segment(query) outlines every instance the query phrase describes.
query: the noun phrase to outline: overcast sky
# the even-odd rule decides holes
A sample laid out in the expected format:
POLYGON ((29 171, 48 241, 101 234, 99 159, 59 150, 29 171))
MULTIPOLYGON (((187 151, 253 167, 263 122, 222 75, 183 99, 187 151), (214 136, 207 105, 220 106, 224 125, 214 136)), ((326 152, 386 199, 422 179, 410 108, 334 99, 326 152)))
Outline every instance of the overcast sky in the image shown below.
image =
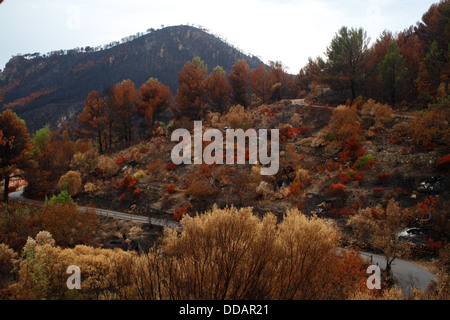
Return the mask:
POLYGON ((38 52, 45 53, 55 50, 106 44, 151 28, 158 29, 163 25, 167 26, 185 24, 200 25, 246 52, 260 57, 264 62, 273 61, 280 61, 287 67, 289 72, 296 74, 307 62, 308 57, 315 57, 323 54, 336 31, 343 25, 350 27, 364 27, 371 39, 376 39, 384 29, 396 32, 415 24, 435 1, 427 0, 346 0, 342 1, 334 0, 309 1, 301 0, 162 0, 83 0, 77 1, 55 0, 4 0, 0 7, 0 70, 13 55, 38 52))

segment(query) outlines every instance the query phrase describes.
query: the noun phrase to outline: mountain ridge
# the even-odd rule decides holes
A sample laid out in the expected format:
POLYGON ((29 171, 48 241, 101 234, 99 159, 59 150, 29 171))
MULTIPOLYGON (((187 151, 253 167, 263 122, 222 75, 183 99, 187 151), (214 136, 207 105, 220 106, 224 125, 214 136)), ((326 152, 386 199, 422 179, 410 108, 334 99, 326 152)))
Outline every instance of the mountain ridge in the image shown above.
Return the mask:
POLYGON ((199 55, 208 67, 209 72, 218 64, 228 73, 237 61, 245 59, 252 69, 263 63, 259 58, 244 54, 215 36, 195 27, 182 25, 168 27, 150 32, 123 43, 113 42, 105 49, 97 51, 89 47, 78 49, 54 51, 49 55, 31 54, 15 56, 6 65, 0 76, 0 94, 3 98, 3 106, 10 107, 27 122, 29 129, 36 130, 46 125, 54 126, 81 112, 86 95, 93 90, 101 91, 124 79, 131 79, 137 88, 152 76, 170 87, 174 95, 178 87, 178 73, 186 62, 199 55))

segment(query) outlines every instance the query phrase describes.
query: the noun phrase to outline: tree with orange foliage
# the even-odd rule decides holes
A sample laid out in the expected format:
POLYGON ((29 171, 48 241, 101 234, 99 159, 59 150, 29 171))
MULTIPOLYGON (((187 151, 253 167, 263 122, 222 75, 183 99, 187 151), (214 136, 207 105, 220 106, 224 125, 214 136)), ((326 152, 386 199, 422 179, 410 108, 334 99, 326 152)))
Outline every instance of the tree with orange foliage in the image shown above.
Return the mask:
POLYGON ((249 106, 249 96, 248 98, 250 83, 250 71, 249 66, 246 61, 243 59, 234 64, 234 65, 228 76, 228 79, 232 89, 232 103, 241 105, 245 107, 249 106))
POLYGON ((99 149, 99 153, 103 153, 103 147, 102 140, 104 140, 103 136, 106 126, 107 119, 105 114, 106 102, 100 97, 100 93, 97 91, 91 91, 88 95, 85 101, 85 105, 83 110, 81 114, 77 118, 79 126, 83 129, 78 131, 78 136, 91 137, 96 138, 98 143, 99 149))
POLYGON ((151 131, 153 127, 155 116, 157 113, 163 111, 171 106, 172 102, 172 95, 169 87, 163 84, 154 78, 150 78, 147 82, 140 87, 138 94, 139 94, 139 98, 137 107, 137 111, 143 118, 141 125, 151 131))
POLYGON ((199 57, 195 57, 193 60, 186 63, 178 75, 178 80, 180 85, 177 91, 177 100, 178 106, 181 111, 182 115, 194 119, 198 119, 205 107, 206 92, 207 88, 206 84, 207 74, 207 67, 203 60, 199 57))
POLYGON ((3 198, 4 202, 8 202, 8 188, 11 174, 18 168, 20 168, 25 163, 25 153, 30 150, 31 145, 29 135, 24 120, 21 119, 14 113, 7 108, 0 116, 0 175, 4 181, 4 193, 3 198))
POLYGON ((135 85, 132 81, 128 79, 121 82, 113 86, 112 93, 113 103, 115 107, 116 113, 116 119, 117 131, 121 140, 125 140, 125 142, 130 142, 132 139, 132 135, 134 127, 133 124, 133 117, 137 103, 138 99, 138 95, 135 89, 135 85))
POLYGON ((208 77, 207 80, 208 103, 214 110, 222 113, 226 112, 228 101, 231 90, 230 84, 226 78, 226 73, 224 69, 220 66, 216 66, 208 77))
POLYGON ((62 134, 56 131, 51 132, 48 128, 42 128, 33 135, 32 146, 29 156, 30 164, 24 168, 25 176, 28 183, 27 187, 25 191, 28 195, 38 195, 42 197, 51 191, 55 186, 61 175, 65 173, 68 169, 75 151, 75 143, 70 138, 68 130, 64 130, 62 134))
POLYGON ((291 79, 286 72, 284 67, 281 62, 277 61, 278 62, 270 62, 269 78, 270 76, 271 89, 270 87, 272 101, 277 101, 288 98, 290 95, 291 88, 293 84, 291 79))
POLYGON ((266 104, 270 101, 272 84, 269 74, 269 70, 264 66, 266 65, 262 64, 255 69, 251 70, 250 75, 250 79, 252 91, 255 96, 259 99, 262 104, 266 104))
POLYGON ((54 239, 58 245, 65 246, 73 246, 79 244, 87 243, 99 226, 96 214, 94 210, 79 211, 76 205, 70 204, 54 204, 45 208, 43 214, 43 227, 52 234, 54 239))

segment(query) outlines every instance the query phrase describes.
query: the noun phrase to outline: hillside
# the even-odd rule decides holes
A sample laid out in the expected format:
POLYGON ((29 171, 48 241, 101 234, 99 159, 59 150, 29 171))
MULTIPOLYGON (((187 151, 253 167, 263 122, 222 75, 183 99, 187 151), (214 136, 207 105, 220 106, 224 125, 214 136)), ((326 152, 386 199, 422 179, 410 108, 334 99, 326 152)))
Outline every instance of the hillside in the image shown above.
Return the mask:
POLYGON ((112 43, 104 49, 98 51, 90 47, 66 51, 55 51, 48 55, 33 54, 13 57, 7 64, 4 71, 0 75, 0 94, 3 98, 2 104, 11 106, 17 114, 27 122, 28 129, 32 132, 46 125, 56 125, 58 121, 65 120, 81 111, 87 94, 93 90, 101 91, 125 79, 131 79, 138 87, 152 76, 169 86, 175 95, 178 85, 178 73, 186 62, 199 55, 210 70, 219 64, 227 73, 238 60, 245 59, 251 68, 255 68, 262 63, 258 58, 245 55, 216 37, 202 30, 188 26, 174 26, 150 32, 122 43, 112 43))
POLYGON ((203 121, 204 130, 211 128, 245 128, 245 123, 253 123, 254 129, 278 128, 280 132, 280 167, 277 174, 269 176, 260 175, 259 165, 205 165, 183 164, 175 166, 171 161, 171 150, 177 142, 170 142, 171 131, 177 126, 178 122, 161 136, 142 141, 125 149, 104 155, 110 162, 120 164, 114 171, 97 159, 98 155, 78 155, 71 166, 72 171, 87 172, 87 162, 95 161, 100 169, 93 170, 83 178, 84 188, 76 198, 78 203, 90 204, 96 207, 172 220, 176 220, 184 215, 209 210, 216 204, 221 208, 232 205, 239 207, 252 207, 255 213, 262 215, 272 211, 281 221, 287 209, 298 208, 308 214, 334 220, 344 229, 349 218, 357 214, 360 209, 386 207, 393 199, 402 208, 407 208, 412 216, 421 215, 421 208, 428 205, 433 212, 433 221, 422 221, 416 217, 407 223, 408 227, 421 227, 421 234, 412 240, 417 242, 414 252, 419 256, 433 253, 427 243, 428 239, 447 240, 449 228, 446 210, 449 186, 448 171, 438 168, 438 159, 446 154, 446 149, 424 150, 403 137, 397 139, 400 128, 410 127, 415 120, 414 113, 398 114, 388 108, 383 117, 375 115, 375 109, 387 107, 369 100, 353 111, 350 107, 333 108, 326 106, 306 104, 302 99, 292 101, 286 100, 244 111, 234 107, 225 115, 213 113, 203 121), (360 133, 345 143, 334 138, 342 127, 333 125, 339 118, 354 119, 360 130, 351 129, 348 134, 360 133), (428 203, 431 199, 438 201, 439 205, 428 203))

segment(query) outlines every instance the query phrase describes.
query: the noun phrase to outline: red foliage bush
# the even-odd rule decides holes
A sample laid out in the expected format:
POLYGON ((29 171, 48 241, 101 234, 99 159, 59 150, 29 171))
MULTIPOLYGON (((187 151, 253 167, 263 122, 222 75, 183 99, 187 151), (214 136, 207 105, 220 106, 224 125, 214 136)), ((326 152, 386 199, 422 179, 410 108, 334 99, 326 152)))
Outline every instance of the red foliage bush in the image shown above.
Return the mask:
POLYGON ((309 128, 311 127, 304 126, 302 126, 298 128, 298 132, 302 135, 304 135, 313 129, 309 128))
POLYGON ((170 194, 172 194, 176 192, 176 186, 172 184, 167 187, 167 192, 170 194))
POLYGON ((293 137, 298 135, 299 134, 299 130, 296 128, 289 128, 286 133, 286 135, 288 139, 292 139, 293 137))
POLYGON ((122 201, 125 197, 125 193, 122 193, 119 198, 119 201, 122 201))
POLYGON ((346 174, 342 174, 341 172, 340 177, 340 183, 343 184, 344 184, 351 180, 351 176, 346 174))
POLYGON ((341 162, 345 162, 351 160, 353 160, 359 157, 361 157, 365 154, 366 150, 362 148, 362 143, 355 138, 353 136, 348 139, 343 151, 339 154, 339 159, 341 162))
POLYGON ((450 169, 450 154, 439 158, 436 163, 437 167, 438 170, 447 171, 450 169))
POLYGON ((176 165, 172 162, 170 162, 166 164, 165 169, 168 171, 172 171, 176 169, 176 165))
POLYGON ((189 210, 190 204, 185 205, 187 206, 180 206, 173 214, 173 220, 179 222, 187 213, 188 208, 189 210))
POLYGON ((374 195, 380 195, 384 194, 385 190, 384 188, 374 188, 373 191, 374 195))
POLYGON ((118 166, 121 167, 130 160, 127 159, 129 158, 123 157, 118 157, 115 161, 118 166))
POLYGON ((117 186, 116 184, 116 189, 132 189, 136 184, 138 180, 133 178, 133 177, 129 175, 122 179, 122 180, 117 186))
POLYGON ((434 239, 430 238, 429 237, 427 245, 437 252, 441 249, 442 245, 442 241, 434 241, 434 239))
POLYGON ((137 197, 140 195, 140 191, 137 187, 133 192, 133 194, 136 198, 137 197))
POLYGON ((363 175, 361 172, 349 170, 345 172, 341 172, 339 175, 341 184, 344 184, 352 180, 359 182, 363 177, 363 175))
POLYGON ((147 152, 149 149, 147 146, 144 146, 140 148, 139 151, 139 152, 143 154, 147 152))
POLYGON ((330 186, 329 187, 329 192, 331 196, 334 196, 340 198, 346 198, 348 195, 347 188, 344 184, 338 183, 339 184, 334 184, 330 186))

